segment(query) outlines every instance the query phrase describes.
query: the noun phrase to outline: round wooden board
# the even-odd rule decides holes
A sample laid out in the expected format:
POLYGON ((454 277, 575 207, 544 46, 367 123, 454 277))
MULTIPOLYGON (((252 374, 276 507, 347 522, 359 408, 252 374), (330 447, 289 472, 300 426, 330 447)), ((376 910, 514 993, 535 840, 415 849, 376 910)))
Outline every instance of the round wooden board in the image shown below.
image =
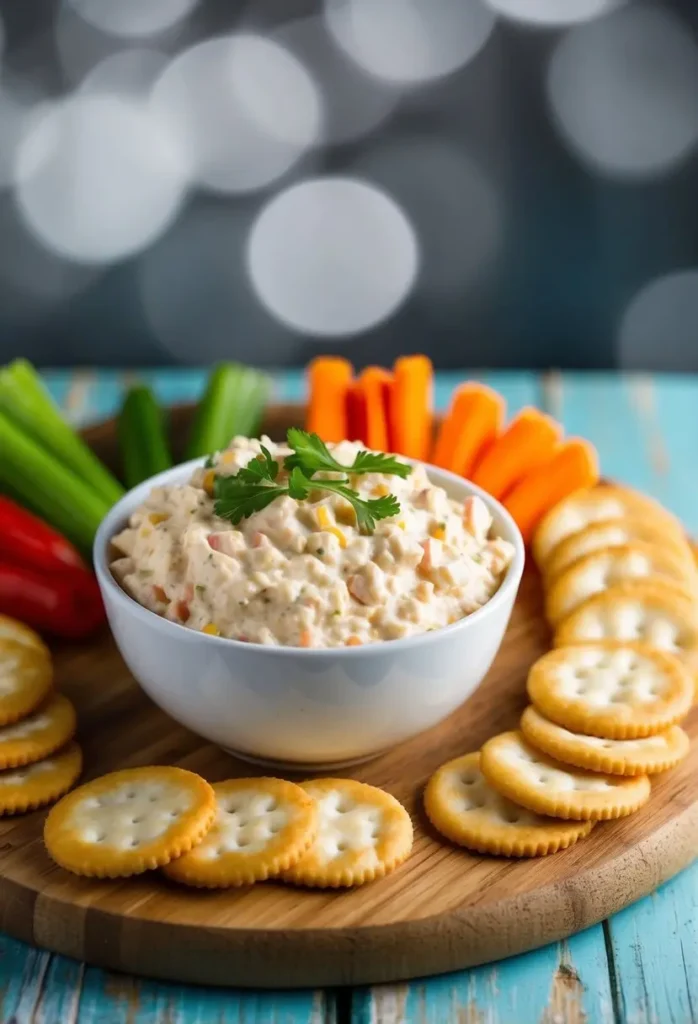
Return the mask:
MULTIPOLYGON (((567 936, 602 919, 644 895, 688 864, 698 850, 698 743, 683 764, 656 782, 649 805, 628 820, 596 826, 590 837, 569 850, 540 860, 519 861, 473 856, 440 840, 426 822, 421 807, 421 791, 431 772, 446 759, 477 747, 492 734, 515 725, 525 703, 525 679, 530 664, 547 648, 550 636, 542 618, 539 579, 530 568, 526 573, 505 642, 490 673, 475 695, 443 724, 370 763, 346 773, 389 790, 408 807, 416 826, 415 850, 406 864, 388 878, 350 892, 306 891, 270 883, 239 891, 219 893, 183 889, 154 874, 112 883, 73 878, 50 861, 41 840, 44 812, 0 820, 0 929, 26 941, 90 963, 135 974, 196 983, 272 988, 385 982, 455 970, 515 954, 567 936)), ((214 780, 250 774, 252 769, 184 730, 156 708, 136 685, 106 632, 89 645, 54 647, 58 685, 77 705, 87 779, 121 767, 157 763, 179 764, 214 780)), ((113 423, 88 431, 88 437, 107 462, 116 463, 113 423)), ((265 425, 273 437, 300 415, 292 408, 275 409, 265 425)), ((171 423, 175 440, 182 437, 190 411, 176 410, 171 423)), ((698 736, 698 711, 687 721, 692 737, 698 736)))

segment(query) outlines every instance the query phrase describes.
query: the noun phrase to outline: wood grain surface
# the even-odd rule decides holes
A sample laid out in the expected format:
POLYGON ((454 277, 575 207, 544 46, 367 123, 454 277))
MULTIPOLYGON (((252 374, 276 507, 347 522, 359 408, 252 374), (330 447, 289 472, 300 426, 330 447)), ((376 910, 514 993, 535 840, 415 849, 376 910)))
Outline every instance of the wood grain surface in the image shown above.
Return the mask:
MULTIPOLYGON (((367 887, 344 893, 307 892, 272 884, 232 893, 202 893, 178 888, 156 874, 119 882, 96 882, 74 878, 52 864, 41 843, 43 812, 0 822, 0 928, 19 938, 90 963, 143 975, 220 985, 291 987, 373 983, 439 973, 501 958, 562 938, 604 918, 652 890, 691 861, 698 846, 698 794, 693 780, 698 766, 695 744, 688 760, 656 783, 650 803, 638 814, 621 822, 599 825, 588 838, 570 850, 542 860, 519 862, 473 856, 439 841, 423 818, 420 793, 431 771, 449 757, 479 746, 488 736, 515 723, 525 702, 524 685, 528 665, 547 648, 549 637, 542 619, 539 581, 533 571, 526 572, 510 628, 492 670, 476 694, 445 723, 349 774, 388 789, 406 804, 416 824, 414 855, 397 873, 367 887)), ((118 767, 154 763, 174 763, 198 771, 211 780, 249 774, 250 769, 184 730, 153 706, 132 679, 107 633, 91 646, 55 647, 58 684, 77 704, 88 779, 118 767)), ((96 448, 113 462, 113 433, 109 424, 89 434, 96 448)), ((286 420, 299 418, 293 409, 279 409, 268 427, 277 437, 286 420)), ((173 431, 179 435, 189 415, 185 409, 173 416, 173 431)), ((694 738, 698 732, 698 714, 694 711, 687 725, 694 738)))

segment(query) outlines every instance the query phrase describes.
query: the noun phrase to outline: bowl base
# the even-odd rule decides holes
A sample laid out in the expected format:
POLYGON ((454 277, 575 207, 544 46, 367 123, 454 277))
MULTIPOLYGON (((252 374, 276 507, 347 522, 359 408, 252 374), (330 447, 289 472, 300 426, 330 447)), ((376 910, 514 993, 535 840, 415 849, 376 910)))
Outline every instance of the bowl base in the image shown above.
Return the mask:
POLYGON ((220 747, 227 753, 234 757, 257 766, 292 773, 313 774, 329 772, 365 763, 379 757, 384 751, 336 761, 308 762, 301 762, 278 760, 270 758, 257 757, 253 755, 226 747, 220 747))

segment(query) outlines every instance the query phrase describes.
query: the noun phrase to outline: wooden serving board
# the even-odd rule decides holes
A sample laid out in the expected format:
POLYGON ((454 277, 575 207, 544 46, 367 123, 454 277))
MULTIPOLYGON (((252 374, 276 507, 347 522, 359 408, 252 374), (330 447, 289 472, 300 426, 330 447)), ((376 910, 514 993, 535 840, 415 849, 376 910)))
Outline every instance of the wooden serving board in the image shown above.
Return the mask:
MULTIPOLYGON (((572 849, 541 860, 520 861, 474 856, 439 839, 424 818, 420 792, 431 772, 446 759, 476 748, 492 734, 515 725, 526 702, 524 688, 528 667, 550 644, 541 612, 541 590, 535 570, 527 569, 505 642, 489 675, 471 699, 442 724, 376 760, 345 773, 389 790, 408 807, 416 826, 415 850, 406 864, 387 878, 350 892, 307 891, 270 883, 239 891, 203 892, 175 886, 156 873, 129 880, 102 882, 73 877, 53 864, 42 846, 43 812, 0 820, 0 929, 28 942, 97 965, 141 975, 198 983, 273 988, 386 982, 449 971, 505 957, 565 937, 600 920, 646 894, 691 862, 698 848, 698 711, 694 710, 687 726, 695 741, 688 759, 655 783, 650 803, 637 814, 619 822, 601 824, 572 849)), ((180 727, 150 702, 129 674, 107 632, 88 645, 54 647, 58 686, 76 703, 87 779, 118 768, 156 763, 178 764, 214 780, 250 774, 254 770, 180 727)), ((107 461, 116 464, 113 423, 88 431, 88 438, 107 461)), ((271 411, 264 429, 277 438, 300 413, 289 406, 271 411)), ((182 437, 191 413, 176 409, 171 423, 175 442, 182 437)))

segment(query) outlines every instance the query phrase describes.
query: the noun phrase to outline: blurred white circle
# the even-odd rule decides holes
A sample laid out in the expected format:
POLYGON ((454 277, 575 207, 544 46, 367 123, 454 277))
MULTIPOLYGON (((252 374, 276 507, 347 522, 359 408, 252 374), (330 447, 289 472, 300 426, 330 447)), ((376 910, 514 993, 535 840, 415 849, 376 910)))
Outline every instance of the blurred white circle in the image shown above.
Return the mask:
POLYGON ((685 25, 667 10, 628 6, 602 19, 570 30, 557 46, 551 59, 547 81, 548 98, 562 134, 581 159, 603 174, 622 177, 654 176, 681 163, 698 141, 698 48, 685 25))
POLYGON ((621 366, 657 370, 684 370, 688 359, 695 360, 698 349, 698 269, 692 268, 671 273, 657 278, 642 288, 632 299, 621 320, 618 345, 621 366))
POLYGON ((339 48, 329 33, 325 21, 318 17, 308 17, 285 23, 273 36, 303 63, 318 85, 324 106, 324 140, 331 143, 341 143, 356 139, 372 131, 387 118, 397 105, 400 95, 397 89, 368 75, 339 48))
POLYGON ((357 179, 336 177, 311 179, 287 189, 268 203, 260 213, 250 233, 247 254, 249 273, 258 297, 277 318, 302 332, 328 336, 340 336, 360 332, 387 319, 408 296, 417 274, 419 255, 415 232, 401 208, 381 190, 357 179))
POLYGON ((184 193, 184 178, 178 152, 169 136, 149 117, 140 105, 112 96, 79 96, 49 106, 35 119, 19 145, 15 165, 16 197, 22 217, 43 245, 68 258, 88 263, 118 260, 139 251, 160 235, 178 214, 184 193))
POLYGON ((84 76, 78 88, 79 94, 114 94, 135 99, 142 99, 148 96, 155 81, 167 63, 167 57, 162 53, 152 50, 139 48, 120 51, 109 56, 95 66, 84 76))
POLYGON ((289 358, 289 335, 287 330, 260 305, 244 267, 244 251, 252 216, 237 204, 209 201, 199 202, 185 211, 170 231, 145 253, 139 261, 141 298, 147 322, 162 346, 180 362, 199 365, 221 359, 237 359, 285 363, 289 358))
POLYGON ((194 8, 199 0, 69 0, 72 7, 83 19, 101 30, 118 36, 131 37, 143 37, 162 32, 184 19, 194 8))
POLYGON ((586 21, 607 13, 626 0, 485 0, 498 13, 508 19, 541 27, 569 25, 586 21))
POLYGON ((387 142, 369 151, 358 160, 354 168, 361 177, 379 185, 408 212, 420 240, 421 260, 420 287, 442 298, 459 295, 462 289, 478 281, 482 273, 490 266, 499 246, 502 230, 502 209, 496 191, 484 173, 456 143, 427 136, 415 136, 387 142))
POLYGON ((301 63, 281 46, 260 36, 247 34, 212 39, 191 47, 171 61, 155 84, 151 99, 153 113, 177 138, 188 159, 191 176, 203 186, 218 192, 244 192, 262 188, 285 174, 319 138, 322 125, 322 107, 315 84, 301 63))
POLYGON ((493 13, 481 0, 325 0, 325 12, 328 26, 338 43, 357 64, 380 79, 405 85, 427 81, 445 76, 463 67, 476 56, 486 43, 493 29, 495 20, 493 13))

